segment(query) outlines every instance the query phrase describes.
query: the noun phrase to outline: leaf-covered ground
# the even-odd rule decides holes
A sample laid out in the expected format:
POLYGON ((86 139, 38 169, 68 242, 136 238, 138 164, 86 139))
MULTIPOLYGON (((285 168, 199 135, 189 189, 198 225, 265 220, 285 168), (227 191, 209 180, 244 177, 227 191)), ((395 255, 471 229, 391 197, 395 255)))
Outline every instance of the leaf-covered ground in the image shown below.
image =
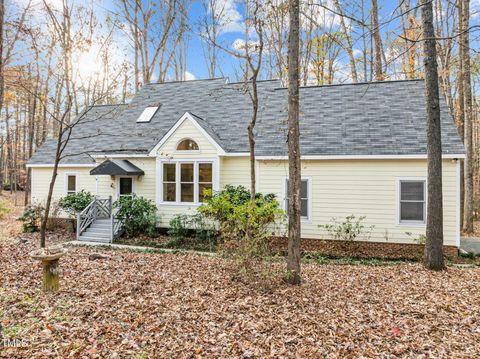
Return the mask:
POLYGON ((61 291, 56 294, 44 294, 40 291, 41 267, 28 257, 28 252, 37 245, 33 236, 21 236, 29 241, 22 244, 12 233, 6 234, 4 219, 0 236, 0 317, 4 337, 21 339, 25 348, 0 348, 0 357, 54 357, 223 358, 248 357, 269 358, 322 358, 396 357, 475 358, 480 357, 480 269, 450 267, 443 273, 428 272, 417 264, 401 264, 385 266, 304 265, 304 284, 298 288, 281 284, 268 293, 232 280, 228 262, 223 259, 191 255, 139 253, 72 247, 66 257, 61 260, 61 291), (108 258, 90 260, 90 254, 100 252, 108 258))

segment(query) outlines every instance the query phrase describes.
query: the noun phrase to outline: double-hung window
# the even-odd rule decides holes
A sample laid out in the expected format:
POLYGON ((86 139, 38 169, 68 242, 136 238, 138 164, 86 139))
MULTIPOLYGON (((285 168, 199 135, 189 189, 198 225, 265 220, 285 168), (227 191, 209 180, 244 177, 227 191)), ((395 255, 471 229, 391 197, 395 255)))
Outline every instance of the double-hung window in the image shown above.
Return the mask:
POLYGON ((401 179, 399 182, 399 223, 425 223, 426 213, 426 180, 410 179, 401 179))
MULTIPOLYGON (((302 220, 310 220, 310 203, 311 199, 310 188, 310 179, 302 179, 301 182, 300 194, 301 200, 301 216, 302 220)), ((288 188, 289 181, 287 178, 285 181, 285 210, 288 210, 289 203, 288 188)))
POLYGON ((67 196, 68 195, 75 194, 77 190, 77 178, 76 174, 66 174, 65 176, 66 182, 66 186, 65 187, 67 196))
POLYGON ((204 201, 205 195, 205 191, 210 191, 213 187, 213 162, 199 161, 180 161, 176 162, 162 163, 163 178, 163 182, 162 186, 163 190, 162 199, 163 202, 188 203, 200 203, 204 201))
POLYGON ((176 202, 176 163, 163 163, 163 202, 176 202))

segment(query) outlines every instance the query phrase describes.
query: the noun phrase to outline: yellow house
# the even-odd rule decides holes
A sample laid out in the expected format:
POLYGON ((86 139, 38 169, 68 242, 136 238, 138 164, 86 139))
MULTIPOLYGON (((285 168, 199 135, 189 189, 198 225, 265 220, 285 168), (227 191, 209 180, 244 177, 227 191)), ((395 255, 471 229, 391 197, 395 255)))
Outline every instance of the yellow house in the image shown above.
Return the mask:
MULTIPOLYGON (((80 115, 59 167, 57 180, 54 189, 54 200, 83 189, 96 195, 100 206, 109 206, 107 199, 134 194, 156 201, 159 217, 158 227, 167 227, 172 217, 179 213, 193 213, 202 203, 204 189, 219 190, 228 184, 249 187, 250 179, 247 127, 251 112, 251 104, 243 84, 217 79, 146 85, 128 105, 108 106, 94 106, 80 115)), ((301 88, 302 238, 329 239, 327 233, 318 226, 330 222, 333 217, 341 219, 349 215, 365 216, 366 226, 375 226, 368 241, 382 243, 414 243, 414 239, 425 233, 426 209, 426 180, 427 176, 424 83, 420 80, 309 87, 301 88)), ((285 207, 288 170, 286 135, 286 108, 287 92, 278 81, 259 82, 260 108, 256 133, 256 157, 257 191, 274 194, 285 207)), ((460 159, 464 157, 462 143, 442 100, 443 190, 444 228, 445 245, 458 247, 460 218, 460 159)), ((48 140, 37 152, 27 165, 32 168, 32 202, 45 202, 53 167, 56 140, 48 140)), ((91 218, 79 232, 79 239, 111 241, 115 238, 115 224, 110 212, 106 219, 91 218)))

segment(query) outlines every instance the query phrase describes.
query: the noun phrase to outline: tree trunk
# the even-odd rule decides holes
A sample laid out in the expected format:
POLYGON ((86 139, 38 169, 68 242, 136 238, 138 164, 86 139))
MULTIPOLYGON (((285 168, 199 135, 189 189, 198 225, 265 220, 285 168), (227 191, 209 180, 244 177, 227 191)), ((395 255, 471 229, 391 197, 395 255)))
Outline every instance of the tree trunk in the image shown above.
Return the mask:
POLYGON ((465 117, 464 108, 464 81, 463 62, 464 54, 463 56, 464 48, 463 43, 465 35, 463 32, 463 1, 457 1, 458 15, 459 20, 458 21, 459 45, 459 59, 457 80, 458 82, 458 100, 457 121, 458 131, 463 142, 464 140, 464 115, 465 117))
POLYGON ((383 81, 382 56, 382 49, 379 25, 378 18, 378 5, 377 0, 372 0, 372 21, 373 29, 372 29, 374 41, 375 51, 375 77, 376 81, 383 81))
MULTIPOLYGON (((61 159, 60 157, 61 155, 62 146, 63 128, 64 118, 61 119, 60 126, 60 132, 58 136, 56 148, 56 153, 51 181, 50 181, 46 204, 45 207, 45 211, 42 218, 40 230, 40 247, 45 249, 46 241, 46 229, 48 221, 49 215, 52 199, 55 182, 58 174, 58 166, 61 159)), ((71 111, 69 106, 67 111, 71 111)))
POLYGON ((444 269, 443 251, 443 212, 442 189, 442 159, 441 132, 438 75, 435 34, 433 22, 433 12, 431 0, 422 0, 422 15, 424 46, 424 57, 426 97, 427 124, 428 186, 426 242, 425 246, 424 261, 426 268, 434 270, 440 270, 444 269))
MULTIPOLYGON (((4 48, 4 13, 5 11, 4 0, 0 0, 0 114, 3 108, 4 88, 4 60, 3 56, 4 48)), ((1 144, 2 148, 1 150, 0 167, 0 195, 3 191, 4 171, 3 161, 4 155, 4 146, 3 135, 1 144)))
POLYGON ((290 25, 288 47, 288 146, 289 168, 289 176, 288 195, 289 199, 288 214, 289 221, 288 226, 288 241, 287 278, 290 284, 300 284, 301 280, 300 253, 301 224, 300 195, 301 175, 300 152, 299 139, 300 135, 299 124, 299 0, 289 0, 289 5, 290 25))
POLYGON ((470 50, 469 28, 470 8, 470 0, 463 0, 463 14, 462 19, 464 36, 460 47, 463 47, 463 56, 460 60, 463 64, 463 68, 464 72, 463 76, 464 98, 465 103, 464 108, 465 112, 464 125, 464 140, 465 150, 464 173, 464 208, 463 231, 466 233, 473 233, 473 157, 472 138, 473 116, 472 100, 471 77, 470 50))

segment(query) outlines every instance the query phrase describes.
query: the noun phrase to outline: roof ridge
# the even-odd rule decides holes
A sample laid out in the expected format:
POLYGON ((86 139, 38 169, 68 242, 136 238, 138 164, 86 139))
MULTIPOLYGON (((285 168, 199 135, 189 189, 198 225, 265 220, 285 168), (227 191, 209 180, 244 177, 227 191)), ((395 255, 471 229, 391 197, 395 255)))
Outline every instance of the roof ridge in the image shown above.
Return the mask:
MULTIPOLYGON (((281 82, 281 80, 279 79, 266 79, 262 80, 258 80, 256 81, 257 83, 262 82, 281 82)), ((241 84, 245 83, 245 81, 238 81, 234 82, 229 82, 228 85, 241 84)), ((249 80, 248 83, 252 82, 253 81, 249 80)))
POLYGON ((225 80, 229 80, 228 79, 227 77, 219 77, 215 78, 206 78, 202 79, 184 80, 167 81, 163 82, 150 82, 144 85, 144 86, 153 85, 163 85, 179 83, 187 83, 205 81, 225 80))
POLYGON ((125 103, 120 103, 118 104, 94 104, 89 106, 92 107, 109 107, 122 106, 126 106, 129 104, 125 103))
MULTIPOLYGON (((394 83, 413 82, 422 82, 425 80, 423 79, 420 78, 416 79, 407 79, 395 80, 373 81, 368 81, 353 83, 338 83, 334 84, 316 85, 305 85, 299 87, 301 88, 312 88, 335 87, 346 86, 369 85, 378 85, 394 83)), ((275 89, 276 90, 285 90, 289 88, 285 87, 280 87, 275 89)))

